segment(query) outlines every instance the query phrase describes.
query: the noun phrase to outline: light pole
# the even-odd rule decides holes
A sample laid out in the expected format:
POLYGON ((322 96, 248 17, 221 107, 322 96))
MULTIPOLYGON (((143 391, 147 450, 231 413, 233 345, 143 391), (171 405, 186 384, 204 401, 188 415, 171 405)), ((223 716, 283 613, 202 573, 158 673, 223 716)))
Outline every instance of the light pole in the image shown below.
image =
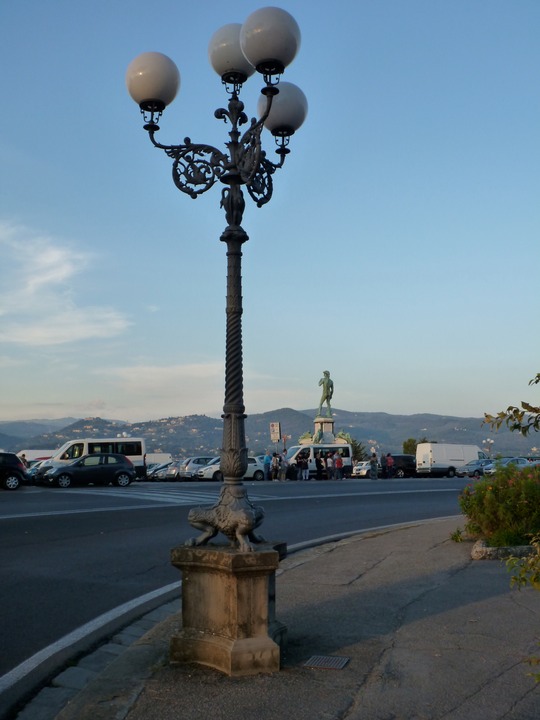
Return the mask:
POLYGON ((489 458, 490 456, 491 458, 492 447, 494 443, 494 440, 490 438, 486 438, 486 439, 482 441, 483 446, 485 451, 489 458))
POLYGON ((191 511, 189 522, 203 533, 189 542, 193 545, 204 545, 220 531, 244 551, 252 549, 250 542, 263 540, 252 531, 263 521, 262 509, 253 507, 241 482, 247 468, 247 451, 245 435, 245 410, 243 393, 241 260, 243 243, 249 239, 241 225, 245 204, 243 186, 259 208, 271 199, 273 187, 272 176, 285 162, 290 137, 304 121, 307 111, 307 101, 301 90, 291 83, 279 83, 280 75, 296 55, 300 42, 300 31, 294 17, 280 8, 268 7, 253 12, 243 24, 229 24, 219 29, 211 39, 208 50, 210 62, 221 78, 229 98, 227 107, 215 110, 215 117, 230 124, 225 152, 210 145, 193 143, 188 136, 180 145, 163 145, 156 140, 157 124, 165 108, 175 97, 180 85, 180 74, 172 60, 160 53, 144 53, 133 60, 127 70, 126 83, 130 94, 140 107, 150 140, 154 146, 164 151, 173 161, 173 180, 177 188, 194 199, 211 188, 219 180, 223 185, 220 204, 224 209, 227 225, 220 238, 227 246, 226 344, 225 361, 225 396, 223 410, 223 446, 221 452, 221 469, 224 478, 219 502, 204 513, 191 511), (240 95, 243 84, 256 70, 262 75, 265 83, 257 107, 259 118, 248 121, 240 95), (276 138, 278 163, 271 162, 262 148, 261 137, 263 126, 276 138), (237 528, 240 516, 242 529, 237 528), (243 133, 239 128, 249 125, 243 133))

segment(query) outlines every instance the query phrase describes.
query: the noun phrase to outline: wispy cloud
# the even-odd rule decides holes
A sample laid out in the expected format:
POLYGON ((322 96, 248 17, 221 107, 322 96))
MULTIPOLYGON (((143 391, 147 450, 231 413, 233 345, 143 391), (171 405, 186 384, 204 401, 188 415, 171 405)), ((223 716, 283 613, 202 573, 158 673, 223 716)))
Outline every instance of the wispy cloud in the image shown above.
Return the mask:
POLYGON ((141 365, 111 368, 104 370, 97 370, 96 374, 106 374, 116 379, 128 392, 152 393, 161 392, 169 394, 180 390, 185 393, 199 392, 206 386, 207 390, 223 386, 223 365, 219 363, 209 363, 207 364, 198 364, 163 366, 153 365, 141 365))
POLYGON ((14 368, 23 364, 21 361, 4 355, 0 355, 0 369, 14 368))
POLYGON ((0 293, 0 314, 2 321, 0 332, 0 341, 30 346, 46 346, 63 344, 96 338, 110 338, 123 332, 130 324, 124 315, 112 308, 93 306, 82 307, 77 301, 75 276, 88 270, 95 258, 91 255, 48 236, 41 235, 27 228, 0 222, 0 264, 9 272, 4 272, 2 289, 0 293))
MULTIPOLYGON (((94 376, 100 376, 103 390, 108 398, 106 412, 111 416, 134 420, 153 419, 161 417, 200 414, 219 416, 222 412, 224 397, 224 363, 216 363, 176 365, 169 366, 145 364, 94 370, 94 376)), ((257 388, 254 378, 248 371, 246 375, 245 400, 247 413, 263 412, 276 407, 312 407, 317 403, 310 393, 303 394, 286 387, 280 388, 281 379, 267 376, 266 388, 257 388)))
POLYGON ((114 386, 114 394, 129 398, 130 407, 147 408, 147 412, 153 416, 180 415, 198 413, 214 414, 222 405, 223 401, 224 372, 222 362, 202 364, 173 365, 167 366, 146 364, 95 370, 94 374, 103 377, 103 382, 114 386))

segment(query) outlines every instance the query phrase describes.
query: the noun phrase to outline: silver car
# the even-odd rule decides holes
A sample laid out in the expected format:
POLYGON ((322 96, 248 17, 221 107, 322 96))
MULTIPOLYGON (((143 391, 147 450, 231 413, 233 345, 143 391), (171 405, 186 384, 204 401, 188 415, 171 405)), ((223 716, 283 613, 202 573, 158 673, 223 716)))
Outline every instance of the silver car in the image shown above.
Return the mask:
POLYGON ((456 468, 456 475, 460 477, 475 477, 477 478, 483 475, 485 467, 493 464, 493 459, 478 459, 476 460, 471 460, 463 466, 456 468))
POLYGON ((498 467, 505 467, 509 465, 514 465, 521 469, 532 466, 527 458, 523 457, 513 457, 509 458, 503 458, 494 461, 490 464, 484 467, 484 475, 493 475, 496 471, 498 467))
POLYGON ((357 463, 354 467, 352 471, 352 477, 364 477, 369 476, 370 472, 370 461, 362 461, 357 463))
MULTIPOLYGON (((199 480, 209 480, 220 481, 223 479, 223 475, 220 469, 220 458, 214 458, 210 464, 198 471, 197 478, 199 480)), ((246 472, 243 479, 252 479, 256 481, 264 480, 264 466, 258 457, 248 457, 248 464, 246 472)))
MULTIPOLYGON (((354 477, 370 477, 371 467, 370 461, 360 461, 353 468, 351 476, 354 477)), ((379 462, 378 464, 378 477, 381 477, 382 473, 382 468, 379 462)))
POLYGON ((191 457, 187 458, 180 463, 178 470, 178 479, 183 480, 189 480, 197 478, 198 471, 212 461, 212 456, 198 456, 196 457, 191 457))

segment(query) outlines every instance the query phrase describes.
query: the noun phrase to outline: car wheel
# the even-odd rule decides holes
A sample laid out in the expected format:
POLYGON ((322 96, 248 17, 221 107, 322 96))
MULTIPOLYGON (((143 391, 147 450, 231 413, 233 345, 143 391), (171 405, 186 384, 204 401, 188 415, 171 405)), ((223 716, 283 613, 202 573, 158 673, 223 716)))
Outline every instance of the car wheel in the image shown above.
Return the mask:
POLYGON ((396 471, 395 476, 398 478, 404 478, 405 476, 405 472, 403 468, 398 468, 396 471))
POLYGON ((479 479, 480 477, 480 472, 479 470, 475 470, 473 474, 473 476, 475 479, 479 479))
POLYGON ((15 474, 11 474, 6 477, 3 482, 3 485, 6 490, 15 490, 19 488, 20 482, 20 478, 15 474))
POLYGON ((71 477, 67 474, 62 474, 57 478, 57 483, 58 487, 65 488, 69 488, 72 483, 71 477))
POLYGON ((254 472, 253 479, 256 481, 260 481, 264 480, 264 475, 263 471, 258 470, 254 472))
POLYGON ((119 486, 120 487, 127 487, 131 482, 131 477, 126 473, 121 473, 116 477, 115 481, 115 485, 119 486))
POLYGON ((455 475, 455 469, 453 468, 449 468, 447 475, 448 477, 453 478, 455 475))
POLYGON ((223 479, 223 475, 221 471, 215 471, 212 477, 213 482, 214 481, 216 481, 221 482, 223 479))

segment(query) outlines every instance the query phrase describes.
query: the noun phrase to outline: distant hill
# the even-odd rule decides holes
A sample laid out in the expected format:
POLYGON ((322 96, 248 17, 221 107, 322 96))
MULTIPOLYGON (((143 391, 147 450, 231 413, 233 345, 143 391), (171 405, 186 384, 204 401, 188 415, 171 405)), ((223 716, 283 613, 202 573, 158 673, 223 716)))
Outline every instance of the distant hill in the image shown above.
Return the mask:
POLYGON ((26 438, 46 433, 57 431, 75 422, 76 418, 70 417, 52 420, 47 419, 43 420, 7 421, 0 421, 0 438, 4 434, 17 438, 26 438))
MULTIPOLYGON (((489 438, 493 440, 493 452, 505 455, 520 454, 530 454, 535 442, 540 446, 540 437, 525 438, 517 433, 512 433, 505 428, 494 434, 483 424, 483 418, 467 418, 430 414, 396 415, 380 412, 371 413, 359 412, 350 412, 333 408, 334 427, 336 433, 342 430, 367 446, 371 440, 376 442, 380 451, 397 453, 402 451, 403 441, 410 438, 449 443, 475 444, 482 448, 484 439, 489 438)), ((246 427, 250 447, 268 446, 269 440, 269 422, 280 422, 282 435, 292 436, 287 445, 297 444, 299 438, 305 431, 313 431, 313 419, 316 414, 316 408, 299 412, 286 408, 248 417, 246 427)))
MULTIPOLYGON (((76 422, 75 418, 69 417, 67 418, 55 419, 16 421, 0 421, 0 449, 7 451, 16 451, 29 447, 27 441, 29 438, 38 437, 43 434, 57 431, 76 422)), ((33 445, 36 449, 49 447, 44 444, 33 445)))
POLYGON ((0 450, 9 451, 11 450, 20 443, 20 439, 0 432, 0 450))
MULTIPOLYGON (((5 450, 18 451, 24 448, 55 448, 76 437, 112 437, 125 435, 146 437, 148 452, 169 452, 177 458, 203 453, 217 455, 222 443, 222 419, 200 415, 190 415, 136 423, 98 418, 81 419, 63 424, 63 420, 0 423, 0 446, 5 450)), ((494 439, 493 452, 505 455, 531 454, 531 448, 540 441, 533 436, 526 438, 502 428, 498 433, 491 433, 488 427, 482 425, 482 418, 465 418, 430 414, 394 415, 381 412, 372 413, 352 412, 335 409, 333 413, 336 433, 343 430, 368 447, 375 440, 381 452, 402 452, 403 441, 410 438, 442 442, 475 444, 480 447, 487 437, 494 439)), ((246 424, 247 444, 251 453, 259 454, 273 447, 270 441, 269 428, 271 422, 280 422, 282 434, 287 436, 287 446, 297 444, 300 436, 307 432, 312 432, 316 409, 298 411, 287 407, 247 417, 246 424)))

